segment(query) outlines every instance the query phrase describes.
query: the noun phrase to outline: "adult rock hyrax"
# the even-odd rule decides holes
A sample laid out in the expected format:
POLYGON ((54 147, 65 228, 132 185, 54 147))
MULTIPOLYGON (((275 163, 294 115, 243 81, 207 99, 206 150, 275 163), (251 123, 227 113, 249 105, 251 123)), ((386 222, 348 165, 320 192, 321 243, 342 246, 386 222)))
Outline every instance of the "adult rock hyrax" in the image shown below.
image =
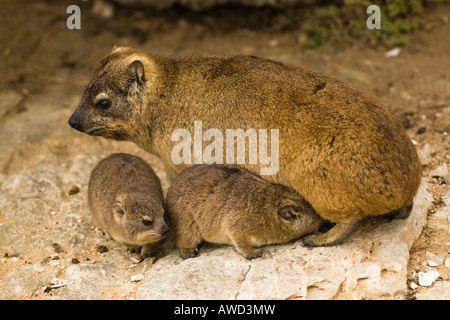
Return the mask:
POLYGON ((322 223, 322 219, 304 199, 295 190, 279 184, 273 184, 242 168, 222 165, 196 165, 185 170, 176 177, 168 192, 166 202, 167 211, 171 227, 175 231, 176 243, 181 255, 186 258, 196 256, 198 252, 198 247, 204 240, 209 242, 231 244, 248 260, 262 256, 262 250, 257 248, 263 245, 285 243, 316 231, 322 223))
MULTIPOLYGON (((183 127, 194 137, 193 123, 201 120, 203 132, 212 128, 225 134, 227 129, 275 129, 279 130, 279 168, 276 174, 262 176, 268 181, 291 187, 304 197, 323 218, 337 224, 325 234, 311 236, 305 241, 310 245, 329 245, 341 242, 362 217, 382 215, 394 212, 407 216, 421 179, 421 167, 415 148, 399 121, 376 99, 340 81, 312 72, 271 60, 252 56, 167 58, 124 47, 116 48, 101 61, 76 110, 69 120, 70 126, 84 133, 113 139, 133 141, 147 151, 158 155, 164 162, 168 175, 174 177, 191 164, 175 164, 171 158, 172 150, 179 142, 171 140, 173 131, 183 127)), ((246 160, 241 166, 256 174, 266 165, 258 161, 255 165, 246 160)), ((191 156, 195 159, 195 149, 191 156)))
POLYGON ((98 226, 109 234, 113 239, 126 245, 133 250, 142 247, 142 258, 151 255, 152 245, 164 238, 169 229, 164 219, 163 195, 159 179, 148 164, 141 158, 129 154, 115 153, 100 161, 93 170, 88 184, 88 200, 94 219, 98 226))

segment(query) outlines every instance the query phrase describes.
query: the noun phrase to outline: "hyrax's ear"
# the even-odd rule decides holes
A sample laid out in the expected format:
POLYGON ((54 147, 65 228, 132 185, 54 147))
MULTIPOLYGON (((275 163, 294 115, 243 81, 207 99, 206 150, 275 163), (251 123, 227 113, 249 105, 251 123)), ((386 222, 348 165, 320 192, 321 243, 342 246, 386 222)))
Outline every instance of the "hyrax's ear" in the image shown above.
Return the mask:
POLYGON ((119 47, 115 45, 114 44, 113 50, 112 48, 111 54, 117 51, 120 47, 119 47))
POLYGON ((127 68, 126 74, 127 78, 127 82, 131 85, 135 81, 139 86, 145 83, 145 73, 144 66, 142 62, 138 60, 134 60, 127 68))
POLYGON ((113 208, 114 212, 118 214, 119 216, 123 216, 124 214, 125 213, 123 204, 119 201, 117 201, 113 203, 113 208))
POLYGON ((297 208, 293 206, 286 206, 288 207, 283 207, 279 210, 279 214, 282 218, 286 220, 291 221, 297 218, 299 213, 297 208))
POLYGON ((110 54, 111 54, 122 51, 129 49, 126 47, 114 45, 114 46, 110 54))

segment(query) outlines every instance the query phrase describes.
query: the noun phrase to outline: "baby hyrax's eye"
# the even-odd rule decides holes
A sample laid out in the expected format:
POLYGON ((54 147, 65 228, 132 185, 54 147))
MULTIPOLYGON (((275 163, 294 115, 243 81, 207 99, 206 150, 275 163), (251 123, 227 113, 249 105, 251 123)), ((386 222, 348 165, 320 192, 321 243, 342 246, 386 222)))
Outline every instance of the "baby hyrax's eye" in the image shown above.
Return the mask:
POLYGON ((298 209, 292 206, 288 206, 280 209, 279 214, 282 218, 288 221, 292 221, 296 219, 298 216, 298 209))
POLYGON ((107 99, 101 99, 101 100, 97 102, 95 106, 97 110, 102 111, 106 111, 111 105, 111 100, 107 99))
POLYGON ((143 219, 142 222, 144 226, 151 226, 153 225, 153 221, 145 219, 143 219))
POLYGON ((125 211, 122 203, 120 202, 115 202, 113 205, 113 209, 119 216, 123 216, 125 213, 125 211))

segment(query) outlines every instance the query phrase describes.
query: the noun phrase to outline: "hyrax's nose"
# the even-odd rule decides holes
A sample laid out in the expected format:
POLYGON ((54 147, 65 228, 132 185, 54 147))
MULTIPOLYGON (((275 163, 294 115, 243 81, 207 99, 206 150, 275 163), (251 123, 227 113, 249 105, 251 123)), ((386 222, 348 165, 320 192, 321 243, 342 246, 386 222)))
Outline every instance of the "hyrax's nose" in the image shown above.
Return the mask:
POLYGON ((75 129, 77 129, 78 125, 76 120, 71 117, 68 122, 71 127, 75 129))
POLYGON ((79 113, 78 115, 78 110, 73 113, 68 121, 68 124, 73 128, 79 131, 81 130, 80 127, 81 129, 80 122, 81 124, 79 113))
POLYGON ((161 233, 162 235, 166 235, 169 231, 170 230, 168 226, 166 225, 162 228, 161 233))

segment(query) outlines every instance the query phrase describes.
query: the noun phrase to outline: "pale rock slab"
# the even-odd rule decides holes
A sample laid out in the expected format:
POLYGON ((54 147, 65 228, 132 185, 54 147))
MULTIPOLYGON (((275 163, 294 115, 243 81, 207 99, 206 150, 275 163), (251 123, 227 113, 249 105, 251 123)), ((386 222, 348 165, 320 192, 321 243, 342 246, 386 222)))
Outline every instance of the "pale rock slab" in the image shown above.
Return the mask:
POLYGON ((425 291, 421 292, 416 295, 417 300, 450 300, 450 281, 436 281, 432 287, 425 291))

